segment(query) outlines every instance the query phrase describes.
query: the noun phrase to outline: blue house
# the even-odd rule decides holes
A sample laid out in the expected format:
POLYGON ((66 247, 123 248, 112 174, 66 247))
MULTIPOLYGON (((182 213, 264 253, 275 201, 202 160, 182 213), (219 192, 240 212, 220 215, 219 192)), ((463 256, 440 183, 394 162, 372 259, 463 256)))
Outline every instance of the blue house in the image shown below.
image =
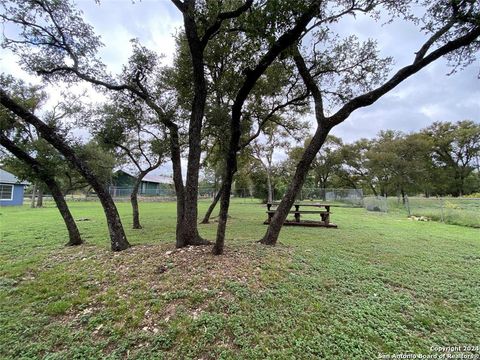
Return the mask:
POLYGON ((26 182, 22 182, 17 179, 14 175, 0 168, 0 206, 23 205, 24 188, 27 184, 26 182))

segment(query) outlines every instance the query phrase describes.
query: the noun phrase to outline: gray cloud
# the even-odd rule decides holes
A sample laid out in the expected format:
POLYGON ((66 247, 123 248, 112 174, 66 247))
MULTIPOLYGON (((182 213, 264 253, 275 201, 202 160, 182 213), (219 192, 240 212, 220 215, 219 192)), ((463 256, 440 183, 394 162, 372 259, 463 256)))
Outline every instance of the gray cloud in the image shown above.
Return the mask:
MULTIPOLYGON (((448 66, 446 60, 441 59, 421 71, 405 81, 370 107, 357 110, 344 123, 333 129, 332 134, 340 137, 349 142, 365 137, 370 138, 376 135, 380 130, 391 129, 407 132, 416 131, 429 125, 435 121, 455 121, 467 119, 480 122, 480 83, 478 79, 480 65, 478 61, 463 70, 449 76, 445 76, 453 69, 448 66)), ((342 36, 354 34, 363 40, 370 38, 377 39, 380 52, 382 56, 393 56, 395 63, 391 73, 408 64, 413 60, 416 51, 425 40, 425 36, 412 24, 401 21, 396 21, 387 25, 382 25, 365 16, 359 16, 355 18, 347 18, 335 25, 334 29, 342 36)))

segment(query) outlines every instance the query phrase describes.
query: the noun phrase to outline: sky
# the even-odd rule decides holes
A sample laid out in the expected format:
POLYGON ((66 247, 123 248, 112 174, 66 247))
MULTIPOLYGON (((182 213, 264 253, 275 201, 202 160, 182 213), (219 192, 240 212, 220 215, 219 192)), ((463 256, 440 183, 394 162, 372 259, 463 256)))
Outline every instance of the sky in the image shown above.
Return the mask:
MULTIPOLYGON (((445 75, 451 70, 443 59, 430 65, 419 73, 405 81, 370 107, 357 110, 343 123, 332 130, 332 134, 340 137, 346 142, 352 142, 360 138, 372 138, 381 130, 391 129, 406 132, 418 131, 435 121, 456 121, 468 119, 480 123, 480 64, 478 60, 466 69, 451 76, 445 75)), ((180 13, 169 0, 145 0, 132 2, 127 0, 102 0, 99 4, 92 0, 77 0, 78 7, 83 10, 86 22, 91 24, 106 46, 100 52, 102 59, 112 73, 119 72, 131 53, 130 39, 138 38, 143 45, 164 55, 166 63, 172 63, 175 46, 173 35, 182 27, 182 19, 180 13)), ((415 51, 424 38, 413 25, 397 22, 383 26, 364 16, 349 17, 336 24, 335 29, 342 35, 355 34, 361 39, 376 38, 382 55, 393 56, 395 63, 394 70, 411 62, 415 51)), ((13 55, 1 50, 0 61, 0 71, 22 77, 35 83, 36 79, 22 72, 13 55)), ((60 97, 60 88, 50 88, 52 104, 60 97)), ((80 85, 80 89, 88 88, 88 85, 80 85)))

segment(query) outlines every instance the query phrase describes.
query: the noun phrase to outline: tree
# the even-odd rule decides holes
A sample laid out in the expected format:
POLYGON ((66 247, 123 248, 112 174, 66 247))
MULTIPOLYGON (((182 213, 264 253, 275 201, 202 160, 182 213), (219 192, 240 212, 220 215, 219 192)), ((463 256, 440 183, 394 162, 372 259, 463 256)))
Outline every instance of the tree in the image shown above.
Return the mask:
MULTIPOLYGON (((387 11, 399 11, 406 18, 412 18, 422 25, 422 30, 427 32, 428 37, 415 54, 413 61, 388 78, 387 71, 392 58, 380 58, 372 40, 362 43, 352 36, 342 40, 329 34, 329 21, 320 18, 322 25, 313 38, 313 42, 308 55, 302 54, 305 50, 300 45, 292 48, 292 56, 303 79, 312 96, 317 124, 317 128, 311 142, 303 154, 289 188, 272 219, 265 235, 260 241, 265 244, 272 245, 276 243, 283 223, 286 218, 298 192, 302 186, 311 163, 322 146, 330 130, 347 119, 351 113, 360 108, 371 105, 402 82, 441 57, 446 56, 456 67, 469 65, 473 60, 480 45, 478 41, 480 34, 480 4, 476 1, 462 1, 448 2, 439 1, 426 8, 423 18, 416 18, 411 9, 414 3, 391 3, 385 4, 387 11)), ((353 1, 349 13, 356 11, 372 12, 377 3, 373 1, 364 3, 353 1)))
POLYGON ((34 127, 39 134, 62 154, 82 175, 89 183, 95 191, 103 206, 106 217, 110 235, 111 243, 111 247, 113 251, 122 251, 130 246, 124 232, 118 212, 114 203, 108 192, 85 161, 76 153, 74 149, 59 132, 58 129, 44 122, 27 109, 21 105, 9 94, 2 88, 0 91, 0 102, 6 110, 34 127))
MULTIPOLYGON (((67 245, 78 245, 82 244, 80 233, 65 201, 60 186, 55 178, 58 162, 51 160, 58 159, 58 153, 44 141, 36 135, 35 130, 30 127, 28 123, 24 123, 10 112, 0 108, 0 144, 16 158, 5 157, 1 160, 7 168, 14 169, 14 173, 22 179, 34 182, 40 186, 45 186, 50 191, 68 230, 69 238, 67 245)), ((2 83, 10 84, 15 92, 15 99, 33 111, 38 108, 45 95, 38 86, 28 86, 21 82, 16 84, 10 77, 2 77, 2 83)), ((52 121, 56 120, 53 116, 52 121)))
POLYGON ((0 144, 15 156, 29 166, 32 172, 37 177, 44 182, 51 193, 54 200, 66 226, 69 236, 69 240, 66 245, 69 246, 81 245, 83 241, 74 219, 69 209, 59 185, 47 165, 43 165, 36 159, 32 157, 10 140, 2 128, 0 135, 0 144))
MULTIPOLYGON (((177 195, 177 234, 181 230, 185 193, 182 181, 180 147, 178 125, 172 122, 169 109, 164 109, 162 101, 169 95, 168 91, 163 92, 162 82, 158 81, 161 70, 158 66, 158 56, 134 41, 133 46, 133 54, 120 75, 115 79, 106 73, 105 67, 96 55, 98 49, 102 44, 89 25, 82 20, 82 15, 69 0, 52 2, 44 0, 36 1, 5 1, 1 2, 5 11, 0 15, 3 21, 17 25, 20 30, 17 38, 5 37, 3 45, 18 55, 21 63, 26 70, 41 76, 44 80, 54 82, 63 81, 68 83, 83 80, 103 89, 125 93, 145 102, 157 115, 159 119, 170 131, 170 142, 175 184, 177 195)), ((126 248, 126 238, 115 206, 108 192, 102 192, 96 184, 95 190, 105 208, 112 237, 116 238, 113 244, 119 243, 119 248, 126 248)), ((48 137, 48 129, 41 135, 55 146, 61 147, 66 145, 61 139, 48 137)), ((96 182, 90 174, 86 174, 84 167, 77 163, 76 165, 89 182, 96 182)), ((67 159, 75 162, 74 152, 63 153, 67 159)))
POLYGON ((237 158, 242 132, 242 110, 245 103, 259 79, 282 52, 299 39, 309 23, 319 11, 321 1, 314 0, 306 4, 302 2, 293 4, 280 1, 273 6, 274 11, 268 6, 253 13, 250 19, 251 23, 256 22, 250 35, 259 42, 263 37, 265 51, 262 51, 254 57, 255 61, 248 67, 242 69, 243 77, 231 108, 231 114, 229 135, 230 135, 228 150, 225 162, 226 167, 223 181, 224 191, 222 195, 217 231, 216 242, 213 250, 214 254, 223 254, 226 226, 230 201, 230 193, 234 174, 237 170, 237 158), (268 20, 260 28, 257 22, 263 17, 268 20), (263 36, 258 36, 260 31, 263 36))
POLYGON ((357 188, 362 186, 367 188, 372 191, 375 196, 377 196, 377 192, 373 184, 373 177, 370 169, 368 165, 368 160, 367 155, 373 143, 367 139, 361 139, 351 144, 344 144, 341 151, 342 164, 336 175, 350 186, 354 188, 357 188))
POLYGON ((340 150, 343 144, 341 139, 332 135, 328 135, 322 148, 320 149, 312 163, 312 169, 315 179, 315 186, 323 189, 323 196, 325 196, 325 190, 331 181, 333 174, 339 170, 342 161, 340 150))
POLYGON ((141 103, 123 102, 117 97, 115 102, 105 105, 97 111, 98 118, 90 120, 91 131, 106 149, 116 149, 118 157, 124 159, 125 163, 133 167, 136 174, 130 197, 132 208, 132 218, 133 229, 141 229, 138 201, 138 191, 144 177, 152 171, 160 167, 164 163, 168 145, 166 143, 164 138, 165 134, 161 124, 156 123, 157 117, 149 113, 141 103))
POLYGON ((472 121, 460 121, 454 124, 449 122, 436 122, 422 131, 427 137, 431 143, 431 152, 435 165, 442 168, 444 172, 452 172, 453 177, 452 192, 456 197, 465 194, 465 183, 467 178, 475 169, 477 159, 480 153, 480 125, 476 124, 472 121))
MULTIPOLYGON (((6 76, 0 75, 0 79, 2 83, 7 84, 12 88, 18 101, 20 102, 34 114, 45 103, 47 96, 43 89, 43 87, 39 85, 26 84, 22 82, 15 82, 11 76, 6 76)), ((42 195, 43 191, 42 184, 38 182, 37 177, 32 179, 32 191, 31 208, 42 207, 42 195)), ((23 124, 22 129, 22 133, 25 137, 25 141, 30 143, 32 145, 38 142, 38 135, 33 127, 28 124, 23 124)), ((31 166, 20 160, 18 164, 22 167, 27 167, 27 172, 31 166)), ((19 136, 18 131, 16 136, 19 136)), ((5 116, 9 117, 6 113, 5 116)), ((5 123, 4 125, 8 127, 5 123)))
POLYGON ((264 141, 262 144, 257 138, 251 145, 251 152, 253 157, 261 166, 266 174, 267 186, 267 202, 272 203, 274 199, 273 196, 273 192, 272 179, 274 167, 274 160, 273 156, 276 149, 283 148, 287 148, 289 144, 286 133, 279 131, 276 126, 271 127, 265 130, 264 131, 264 141))
MULTIPOLYGON (((259 3, 254 10, 252 0, 240 4, 217 2, 202 3, 191 0, 172 0, 184 17, 185 36, 190 55, 192 80, 191 104, 188 119, 188 160, 185 186, 182 179, 180 151, 179 126, 166 115, 162 105, 158 103, 159 95, 152 86, 158 77, 157 56, 135 42, 134 53, 120 77, 113 78, 107 74, 96 53, 101 43, 90 27, 82 21, 80 13, 67 1, 51 3, 44 0, 36 1, 30 0, 27 7, 24 1, 15 0, 9 1, 4 0, 4 21, 19 25, 20 30, 18 39, 7 39, 3 44, 19 54, 24 67, 50 81, 73 81, 81 79, 108 90, 124 92, 144 101, 158 116, 168 129, 177 201, 177 247, 207 243, 199 236, 196 222, 197 214, 198 177, 201 151, 200 144, 207 91, 204 64, 205 49, 225 24, 230 24, 234 19, 247 17, 247 11, 256 11, 249 18, 248 26, 235 29, 234 25, 228 31, 241 33, 245 27, 254 38, 249 40, 256 49, 255 41, 262 38, 266 32, 257 25, 265 23, 269 34, 262 43, 265 56, 253 56, 254 63, 239 70, 246 75, 246 81, 242 82, 235 96, 236 100, 231 107, 235 125, 240 118, 242 106, 257 81, 279 54, 301 35, 302 30, 312 18, 320 2, 316 0, 307 5, 299 1, 292 6, 291 2, 279 1, 279 5, 259 3), (283 37, 277 31, 283 27, 287 28, 283 37), (291 17, 298 19, 293 26, 289 27, 291 17), (282 16, 275 17, 279 9, 282 16)), ((224 196, 217 237, 219 241, 215 252, 222 253, 229 196, 224 196)), ((230 192, 239 137, 234 136, 229 147, 232 161, 226 163, 230 170, 226 171, 227 182, 223 182, 230 192)))
POLYGON ((421 189, 420 184, 425 182, 428 169, 428 162, 429 158, 428 154, 429 146, 419 134, 412 134, 406 135, 400 132, 388 130, 386 131, 381 131, 368 152, 367 154, 369 171, 375 179, 380 188, 381 194, 387 196, 391 191, 401 195, 404 204, 406 200, 405 197, 408 190, 415 192, 421 189))
MULTIPOLYGON (((185 1, 182 6, 182 2, 175 2, 183 13, 185 25, 185 36, 178 39, 177 72, 180 76, 176 86, 180 93, 186 99, 185 103, 190 105, 198 94, 198 99, 205 99, 203 110, 205 117, 202 134, 206 144, 213 137, 209 147, 216 154, 226 154, 229 146, 228 130, 228 112, 243 83, 238 84, 237 78, 243 75, 252 65, 252 60, 259 56, 256 45, 250 46, 249 41, 254 42, 235 27, 245 28, 245 24, 251 27, 250 32, 256 31, 258 37, 258 23, 252 27, 255 16, 247 15, 256 12, 263 12, 264 4, 255 9, 251 7, 253 1, 247 1, 236 8, 233 2, 233 10, 222 12, 212 4, 213 22, 203 13, 208 11, 195 1, 185 1), (199 84, 192 87, 196 93, 183 84, 190 84, 188 77, 192 78, 199 84), (204 71, 199 67, 195 70, 199 58, 205 63, 204 71), (206 85, 209 91, 204 98, 202 81, 206 81, 206 85), (203 75, 204 79, 195 77, 195 72, 203 75), (199 44, 199 33, 204 35, 199 44), (233 19, 234 24, 230 26, 229 18, 233 19)), ((236 151, 240 151, 258 136, 267 122, 279 120, 278 114, 284 111, 288 105, 300 103, 306 98, 305 94, 298 94, 298 79, 292 83, 285 81, 291 78, 291 69, 283 69, 283 64, 277 64, 276 69, 269 72, 268 66, 263 66, 262 70, 255 75, 254 88, 249 90, 252 94, 253 100, 247 103, 247 109, 244 113, 244 135, 250 135, 241 138, 236 151)), ((220 195, 217 194, 204 219, 207 220, 220 195)), ((220 234, 224 229, 225 223, 219 220, 220 234)), ((219 161, 217 156, 216 164, 225 164, 225 160, 219 161)), ((221 194, 227 185, 222 181, 221 194)), ((215 247, 214 252, 220 253, 219 247, 215 247)), ((231 191, 231 182, 227 193, 231 191)), ((272 62, 275 56, 267 61, 272 62)), ((190 145, 188 151, 193 151, 190 145)), ((202 109, 198 106, 195 111, 202 109)), ((229 197, 225 191, 225 197, 229 197)))
POLYGON ((29 71, 40 75, 47 81, 75 81, 79 79, 89 82, 100 88, 124 93, 144 102, 158 117, 168 130, 175 188, 177 197, 177 218, 176 247, 209 243, 199 236, 197 225, 197 210, 198 178, 201 150, 200 146, 202 123, 204 115, 206 94, 206 85, 203 54, 208 43, 216 34, 223 22, 239 16, 249 9, 252 0, 230 11, 231 4, 216 3, 198 4, 194 1, 173 1, 184 16, 185 33, 191 58, 192 79, 191 83, 193 89, 188 118, 188 147, 186 183, 183 183, 181 159, 181 142, 179 129, 184 125, 184 118, 180 115, 180 123, 173 122, 172 113, 165 110, 165 99, 170 94, 177 95, 176 89, 165 89, 166 82, 159 64, 159 57, 135 41, 133 45, 133 54, 120 75, 115 78, 109 76, 96 53, 101 44, 91 27, 83 22, 81 14, 68 0, 51 2, 45 0, 27 1, 14 0, 10 1, 3 0, 4 13, 2 17, 4 21, 18 25, 20 29, 18 39, 5 38, 4 45, 20 56, 22 65, 29 71))

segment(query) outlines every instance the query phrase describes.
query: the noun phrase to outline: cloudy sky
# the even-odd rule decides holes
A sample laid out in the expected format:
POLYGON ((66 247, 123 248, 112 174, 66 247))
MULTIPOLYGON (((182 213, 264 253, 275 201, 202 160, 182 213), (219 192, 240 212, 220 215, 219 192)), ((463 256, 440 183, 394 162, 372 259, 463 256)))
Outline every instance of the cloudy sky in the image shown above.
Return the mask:
MULTIPOLYGON (((357 111, 346 121, 333 130, 333 134, 342 137, 347 143, 362 137, 374 137, 381 129, 394 129, 406 132, 419 130, 435 121, 453 121, 470 119, 480 123, 480 82, 478 78, 480 67, 478 60, 466 69, 452 76, 445 76, 450 70, 442 59, 407 80, 372 106, 357 111)), ((78 0, 77 4, 84 12, 86 21, 92 24, 106 46, 101 51, 101 56, 111 72, 118 72, 126 61, 130 53, 130 39, 137 38, 149 48, 165 55, 165 62, 172 62, 174 50, 173 34, 182 26, 182 20, 178 11, 168 0, 144 0, 131 3, 125 0, 102 0, 100 5, 93 0, 78 0)), ((382 55, 394 57, 396 68, 408 64, 413 59, 415 51, 422 42, 423 37, 414 26, 399 21, 387 26, 382 26, 365 17, 349 18, 345 19, 336 25, 336 29, 342 34, 356 34, 360 39, 377 38, 382 55)), ((0 65, 0 71, 20 75, 21 71, 15 62, 15 58, 2 50, 0 65)), ((52 89, 52 100, 58 95, 59 89, 52 89)))

